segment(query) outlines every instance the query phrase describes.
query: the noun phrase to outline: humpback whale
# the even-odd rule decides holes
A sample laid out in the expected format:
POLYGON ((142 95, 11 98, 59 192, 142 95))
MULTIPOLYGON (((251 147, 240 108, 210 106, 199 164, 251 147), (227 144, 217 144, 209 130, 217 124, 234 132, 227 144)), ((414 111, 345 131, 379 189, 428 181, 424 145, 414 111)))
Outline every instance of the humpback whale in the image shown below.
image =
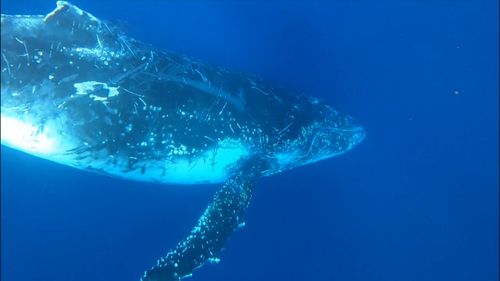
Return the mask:
POLYGON ((321 100, 296 94, 253 75, 225 69, 175 52, 159 49, 128 36, 115 25, 64 1, 58 1, 56 9, 45 15, 1 15, 1 144, 61 164, 96 173, 138 181, 183 184, 218 183, 222 184, 188 235, 143 273, 141 281, 166 281, 182 279, 207 262, 216 262, 229 236, 244 223, 244 212, 250 202, 256 179, 345 153, 363 140, 366 131, 350 117, 336 110, 321 100))

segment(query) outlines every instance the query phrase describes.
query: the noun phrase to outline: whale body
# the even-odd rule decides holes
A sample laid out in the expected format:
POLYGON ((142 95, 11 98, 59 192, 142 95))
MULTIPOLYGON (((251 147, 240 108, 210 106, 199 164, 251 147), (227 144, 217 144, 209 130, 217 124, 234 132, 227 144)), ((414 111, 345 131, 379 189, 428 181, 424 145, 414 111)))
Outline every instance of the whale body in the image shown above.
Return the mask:
POLYGON ((59 1, 55 10, 46 15, 1 15, 1 140, 3 145, 43 158, 80 169, 138 181, 185 184, 224 183, 189 235, 145 273, 141 280, 180 280, 208 260, 214 261, 231 233, 242 224, 242 217, 251 197, 255 179, 345 153, 363 140, 366 131, 349 116, 341 113, 318 99, 295 94, 255 76, 222 68, 173 52, 159 49, 128 36, 115 26, 67 2, 59 1))

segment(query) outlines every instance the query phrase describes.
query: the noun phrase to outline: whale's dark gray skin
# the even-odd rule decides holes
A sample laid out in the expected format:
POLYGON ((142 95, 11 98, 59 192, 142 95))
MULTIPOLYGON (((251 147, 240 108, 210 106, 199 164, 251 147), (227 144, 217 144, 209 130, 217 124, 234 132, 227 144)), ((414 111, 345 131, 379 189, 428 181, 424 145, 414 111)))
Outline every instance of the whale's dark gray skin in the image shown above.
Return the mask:
POLYGON ((173 52, 160 50, 127 36, 116 27, 67 2, 59 1, 55 10, 47 15, 33 16, 1 15, 1 138, 2 144, 39 157, 77 168, 132 180, 183 184, 224 183, 187 237, 183 240, 152 268, 146 271, 141 280, 157 281, 180 280, 207 261, 217 261, 225 242, 232 232, 242 225, 244 212, 251 199, 254 183, 257 178, 335 156, 350 150, 364 138, 365 131, 348 116, 340 113, 317 99, 296 95, 254 76, 224 69, 173 52))

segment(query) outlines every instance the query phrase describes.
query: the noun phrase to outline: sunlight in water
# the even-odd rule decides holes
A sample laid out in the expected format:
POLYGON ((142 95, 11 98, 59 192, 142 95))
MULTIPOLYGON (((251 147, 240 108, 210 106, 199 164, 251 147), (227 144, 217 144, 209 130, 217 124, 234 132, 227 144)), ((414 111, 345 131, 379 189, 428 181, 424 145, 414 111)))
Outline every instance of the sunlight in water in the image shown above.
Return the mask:
POLYGON ((49 154, 53 152, 55 147, 54 145, 54 141, 47 137, 47 130, 40 131, 38 128, 26 122, 10 117, 2 115, 1 118, 1 141, 4 145, 25 151, 25 152, 33 154, 49 154))

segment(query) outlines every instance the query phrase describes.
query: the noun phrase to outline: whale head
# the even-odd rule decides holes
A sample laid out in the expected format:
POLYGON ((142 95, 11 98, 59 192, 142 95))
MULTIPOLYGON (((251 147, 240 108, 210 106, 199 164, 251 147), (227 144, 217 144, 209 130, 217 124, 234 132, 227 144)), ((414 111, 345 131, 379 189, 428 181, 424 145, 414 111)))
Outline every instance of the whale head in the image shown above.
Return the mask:
POLYGON ((334 109, 329 105, 315 98, 309 98, 301 103, 302 107, 307 107, 307 113, 291 121, 288 126, 283 129, 287 133, 278 132, 278 137, 284 139, 281 149, 278 149, 273 152, 273 156, 276 171, 281 171, 304 165, 313 163, 340 155, 352 149, 365 138, 366 132, 364 128, 356 122, 350 115, 342 113, 334 109))

